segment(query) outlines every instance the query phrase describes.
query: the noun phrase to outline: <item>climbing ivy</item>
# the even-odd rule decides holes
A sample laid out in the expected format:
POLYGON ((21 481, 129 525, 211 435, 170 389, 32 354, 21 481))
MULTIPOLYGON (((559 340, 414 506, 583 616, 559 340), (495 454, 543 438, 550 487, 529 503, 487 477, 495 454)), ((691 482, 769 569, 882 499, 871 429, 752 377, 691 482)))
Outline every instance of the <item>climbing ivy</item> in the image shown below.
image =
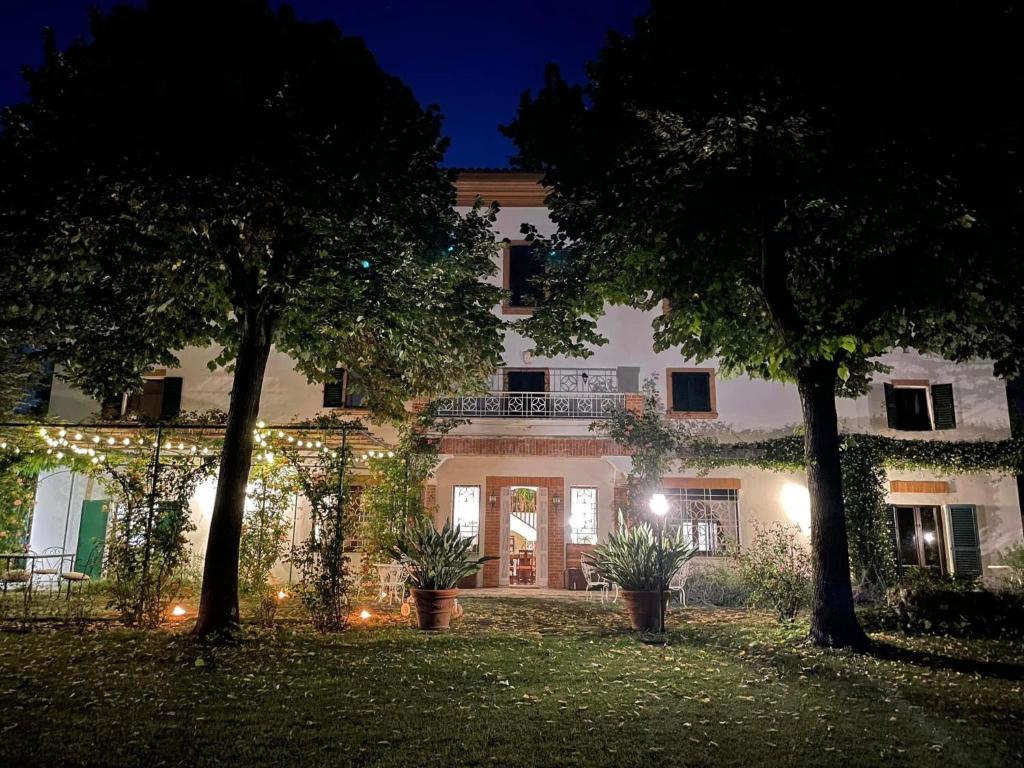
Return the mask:
MULTIPOLYGON (((904 439, 858 433, 841 436, 841 455, 844 500, 852 570, 861 588, 878 590, 894 584, 896 576, 896 565, 889 523, 887 483, 889 470, 916 470, 958 475, 985 472, 1016 474, 1024 472, 1024 440, 1014 439, 995 441, 960 441, 904 439)), ((703 470, 726 466, 749 466, 776 472, 801 471, 805 468, 802 435, 795 434, 763 441, 725 444, 704 439, 680 446, 680 454, 686 462, 703 470)))

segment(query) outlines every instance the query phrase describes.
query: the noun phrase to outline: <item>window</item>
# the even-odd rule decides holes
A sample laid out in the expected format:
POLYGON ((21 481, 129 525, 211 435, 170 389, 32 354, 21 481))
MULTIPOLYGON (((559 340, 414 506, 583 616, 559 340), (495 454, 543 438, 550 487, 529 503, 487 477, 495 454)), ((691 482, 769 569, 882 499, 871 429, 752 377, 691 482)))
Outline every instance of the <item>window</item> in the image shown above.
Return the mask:
POLYGON ((324 384, 323 397, 323 408, 363 408, 363 396, 356 377, 343 368, 336 368, 333 380, 324 384))
POLYGON ((453 489, 453 510, 452 515, 453 525, 459 527, 462 538, 474 539, 474 552, 479 550, 480 493, 480 486, 455 485, 453 489))
MULTIPOLYGON (((124 401, 124 415, 146 421, 156 422, 172 419, 181 412, 182 377, 145 377, 141 392, 130 394, 124 401)), ((104 411, 112 413, 119 409, 117 405, 120 398, 114 398, 104 404, 104 411)), ((116 413, 114 418, 122 414, 116 413)))
POLYGON ((670 369, 668 373, 669 385, 668 389, 670 414, 696 418, 717 418, 716 405, 715 378, 713 369, 670 369))
POLYGON ((900 567, 914 566, 934 569, 940 572, 946 572, 944 538, 940 508, 932 506, 895 506, 893 510, 897 553, 900 567))
POLYGON ((724 555, 729 545, 737 543, 739 530, 738 503, 738 491, 731 489, 678 488, 663 491, 670 505, 666 518, 666 527, 680 530, 687 537, 702 555, 724 555))
POLYGON ((956 428, 956 418, 952 384, 937 384, 929 386, 928 381, 894 381, 884 385, 885 401, 888 427, 903 431, 926 431, 956 428))
POLYGON ((504 305, 504 309, 513 313, 517 310, 526 311, 536 305, 534 298, 541 288, 533 282, 544 273, 544 259, 533 245, 525 243, 512 243, 505 246, 503 269, 503 287, 511 294, 504 305))
POLYGON ((547 390, 546 383, 546 372, 542 370, 505 370, 505 391, 512 392, 544 392, 547 390))
POLYGON ((571 487, 570 492, 570 544, 596 544, 598 537, 597 510, 597 489, 593 487, 571 487))

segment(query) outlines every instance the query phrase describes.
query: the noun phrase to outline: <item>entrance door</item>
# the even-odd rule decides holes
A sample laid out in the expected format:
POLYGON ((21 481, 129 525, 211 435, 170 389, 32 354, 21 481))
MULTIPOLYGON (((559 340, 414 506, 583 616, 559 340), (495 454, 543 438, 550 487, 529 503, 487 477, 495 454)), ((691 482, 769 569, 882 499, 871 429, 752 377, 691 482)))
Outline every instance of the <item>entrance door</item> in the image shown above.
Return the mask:
POLYGON ((81 519, 79 529, 75 563, 75 570, 85 573, 93 580, 101 575, 105 539, 108 517, 108 501, 102 500, 88 500, 83 502, 81 519))

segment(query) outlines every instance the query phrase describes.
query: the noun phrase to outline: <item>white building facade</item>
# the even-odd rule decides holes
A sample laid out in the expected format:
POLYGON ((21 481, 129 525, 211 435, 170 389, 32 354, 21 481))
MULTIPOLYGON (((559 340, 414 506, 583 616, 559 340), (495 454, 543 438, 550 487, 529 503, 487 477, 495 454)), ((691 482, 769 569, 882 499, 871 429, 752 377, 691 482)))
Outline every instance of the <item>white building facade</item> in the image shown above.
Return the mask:
MULTIPOLYGON (((796 387, 758 380, 721 377, 713 360, 695 364, 670 351, 652 351, 651 314, 613 306, 598 326, 609 341, 586 360, 534 357, 530 341, 511 331, 506 334, 503 368, 495 373, 487 396, 442 398, 440 413, 470 419, 441 440, 441 462, 424 493, 438 523, 451 518, 476 537, 482 553, 497 556, 467 586, 580 588, 579 556, 613 529, 631 461, 622 449, 589 429, 609 407, 638 404, 641 381, 656 376, 670 417, 697 420, 726 441, 748 441, 788 435, 803 421, 796 387)), ((967 571, 993 581, 999 578, 1000 552, 1022 540, 1022 516, 1015 479, 997 474, 947 476, 902 471, 889 476, 895 546, 903 565, 922 565, 946 572, 967 571)), ((1005 384, 994 377, 990 363, 956 364, 898 350, 883 358, 893 372, 878 378, 867 397, 837 402, 841 430, 904 438, 946 440, 999 440, 1011 436, 1005 384)), ((706 559, 714 560, 729 540, 749 541, 754 521, 790 523, 809 530, 809 506, 803 473, 779 473, 745 467, 723 467, 707 476, 681 466, 664 479, 663 490, 670 500, 669 524, 683 526, 706 559)), ((522 300, 523 287, 536 268, 519 232, 525 222, 548 234, 552 229, 536 174, 477 171, 459 175, 459 206, 469 206, 477 196, 501 203, 496 229, 497 282, 512 292, 512 300, 494 310, 510 321, 530 312, 522 300)), ((261 416, 267 423, 284 424, 328 410, 361 415, 360 397, 341 380, 333 389, 307 383, 283 354, 273 354, 263 388, 261 416)), ((136 408, 196 411, 227 408, 230 374, 206 368, 212 351, 191 348, 180 353, 181 368, 156 372, 136 408)), ((58 471, 41 479, 31 537, 32 549, 73 548, 86 504, 103 498, 99 483, 58 471)), ((57 381, 54 385, 49 415, 68 422, 87 421, 101 406, 57 381)), ((197 526, 192 538, 198 552, 204 547, 214 489, 212 480, 199 489, 191 505, 197 526)), ((299 508, 295 534, 301 537, 308 528, 308 516, 299 508)), ((377 430, 384 441, 394 438, 387 430, 377 430)))

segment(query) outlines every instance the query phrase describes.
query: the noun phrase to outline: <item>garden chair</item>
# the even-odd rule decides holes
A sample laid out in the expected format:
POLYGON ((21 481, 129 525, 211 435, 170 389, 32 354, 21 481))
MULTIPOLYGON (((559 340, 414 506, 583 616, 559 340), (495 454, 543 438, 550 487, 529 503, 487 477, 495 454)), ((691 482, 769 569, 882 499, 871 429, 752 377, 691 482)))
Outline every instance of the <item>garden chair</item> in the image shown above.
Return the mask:
POLYGON ((60 575, 61 567, 66 556, 64 550, 59 547, 51 547, 44 550, 41 557, 36 560, 37 567, 33 571, 34 580, 48 587, 51 593, 60 587, 60 575))
POLYGON ((685 562, 673 576, 669 583, 669 592, 677 594, 680 604, 685 608, 687 604, 686 589, 690 574, 691 562, 685 562))
POLYGON ((397 563, 376 563, 375 568, 377 569, 379 581, 378 602, 382 602, 386 600, 389 605, 396 600, 401 603, 405 601, 405 573, 402 565, 397 563))
POLYGON ((27 588, 31 582, 31 573, 28 569, 6 569, 0 573, 0 584, 2 584, 2 595, 6 595, 9 585, 20 585, 27 588))
MULTIPOLYGON (((582 559, 581 564, 581 569, 586 585, 586 590, 588 594, 596 587, 600 592, 601 603, 605 602, 608 592, 612 590, 613 586, 611 582, 602 578, 592 564, 591 564, 582 559)), ((617 589, 615 597, 617 599, 617 589)))

